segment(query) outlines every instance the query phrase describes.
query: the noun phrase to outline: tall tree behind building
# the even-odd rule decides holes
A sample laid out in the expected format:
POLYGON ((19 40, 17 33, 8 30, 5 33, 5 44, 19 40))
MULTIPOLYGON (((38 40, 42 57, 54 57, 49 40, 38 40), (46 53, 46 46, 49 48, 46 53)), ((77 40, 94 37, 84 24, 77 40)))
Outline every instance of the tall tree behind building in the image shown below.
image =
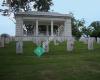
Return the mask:
POLYGON ((7 13, 11 12, 15 13, 21 10, 25 11, 23 12, 32 11, 34 9, 37 11, 42 11, 47 12, 51 9, 50 8, 53 4, 52 0, 3 0, 2 6, 6 6, 10 8, 8 9, 0 9, 0 12, 3 12, 3 14, 9 14, 7 13))

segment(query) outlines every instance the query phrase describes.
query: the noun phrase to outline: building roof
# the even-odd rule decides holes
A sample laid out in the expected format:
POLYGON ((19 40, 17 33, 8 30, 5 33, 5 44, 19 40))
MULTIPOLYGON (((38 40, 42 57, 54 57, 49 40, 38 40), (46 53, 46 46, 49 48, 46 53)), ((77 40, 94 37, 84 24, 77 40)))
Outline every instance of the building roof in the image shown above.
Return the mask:
POLYGON ((55 17, 71 17, 69 18, 73 17, 69 14, 63 14, 55 12, 40 12, 36 11, 33 11, 29 12, 19 12, 14 15, 17 16, 42 16, 55 17))

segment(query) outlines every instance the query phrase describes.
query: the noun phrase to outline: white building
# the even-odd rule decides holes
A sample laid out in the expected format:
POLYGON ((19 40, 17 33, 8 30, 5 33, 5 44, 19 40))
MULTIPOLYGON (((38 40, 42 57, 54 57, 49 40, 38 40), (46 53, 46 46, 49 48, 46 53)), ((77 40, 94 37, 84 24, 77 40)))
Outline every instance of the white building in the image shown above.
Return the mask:
POLYGON ((59 32, 60 27, 61 27, 65 30, 61 31, 64 32, 63 36, 72 36, 71 31, 71 15, 66 14, 62 14, 53 12, 20 12, 15 15, 16 23, 16 36, 19 36, 28 35, 28 34, 31 36, 38 36, 44 33, 45 37, 47 35, 51 36, 56 35, 58 34, 55 32, 59 32), (33 30, 31 34, 28 33, 27 29, 25 32, 25 26, 28 26, 33 27, 33 30))
POLYGON ((70 14, 60 14, 60 13, 56 13, 56 12, 35 12, 34 10, 33 12, 19 12, 15 14, 15 19, 16 19, 16 37, 18 38, 16 40, 17 42, 19 44, 18 42, 20 42, 20 44, 23 43, 23 40, 27 40, 27 41, 32 39, 32 37, 41 37, 41 36, 50 37, 52 36, 53 37, 53 36, 65 37, 67 39, 67 37, 71 37, 72 36, 72 30, 71 30, 71 18, 73 17, 70 14), (30 27, 31 30, 29 31, 26 28, 28 27, 29 28, 30 27), (27 40, 26 38, 29 37, 31 38, 27 40))

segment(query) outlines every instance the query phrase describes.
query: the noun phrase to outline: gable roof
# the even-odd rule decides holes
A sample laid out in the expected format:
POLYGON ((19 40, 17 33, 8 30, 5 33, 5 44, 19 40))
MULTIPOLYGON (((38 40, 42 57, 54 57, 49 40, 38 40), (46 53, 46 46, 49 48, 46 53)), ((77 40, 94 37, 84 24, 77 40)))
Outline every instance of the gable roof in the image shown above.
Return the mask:
POLYGON ((69 18, 73 17, 69 14, 63 14, 55 12, 42 12, 36 11, 33 11, 29 12, 19 12, 14 15, 17 16, 42 16, 55 17, 71 17, 69 18))

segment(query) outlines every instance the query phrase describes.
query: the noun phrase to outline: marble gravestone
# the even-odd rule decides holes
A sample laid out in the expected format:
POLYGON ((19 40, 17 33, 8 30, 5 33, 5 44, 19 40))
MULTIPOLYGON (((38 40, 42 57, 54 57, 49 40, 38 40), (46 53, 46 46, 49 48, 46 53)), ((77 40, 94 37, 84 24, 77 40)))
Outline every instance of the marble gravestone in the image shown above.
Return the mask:
POLYGON ((41 44, 41 39, 37 38, 36 43, 37 46, 40 46, 41 44))
POLYGON ((34 42, 37 46, 41 46, 41 44, 43 40, 43 39, 40 38, 42 37, 33 37, 32 42, 33 40, 33 44, 34 42))
POLYGON ((63 41, 62 37, 59 37, 58 39, 61 44, 63 41))
POLYGON ((42 43, 42 47, 44 48, 45 52, 49 52, 49 41, 48 40, 42 43))
POLYGON ((65 40, 65 38, 63 37, 61 37, 61 42, 64 42, 65 40))
POLYGON ((88 38, 88 50, 93 50, 94 49, 93 45, 94 41, 94 38, 90 38, 92 37, 88 38))
POLYGON ((100 44, 100 38, 98 36, 97 39, 97 43, 100 44))
POLYGON ((5 43, 8 44, 9 44, 10 40, 10 38, 5 38, 5 43))
POLYGON ((74 48, 74 39, 71 37, 67 39, 67 51, 72 51, 74 48))
POLYGON ((55 37, 54 40, 54 45, 59 45, 59 43, 57 41, 57 37, 55 37))
POLYGON ((92 37, 93 39, 94 44, 96 42, 96 38, 95 37, 92 37))
POLYGON ((88 38, 82 37, 79 39, 79 41, 85 43, 83 44, 88 44, 88 38))
POLYGON ((60 38, 58 37, 57 36, 57 41, 60 42, 60 38))
POLYGON ((3 49, 4 45, 4 38, 2 37, 0 37, 0 47, 2 47, 3 49))
POLYGON ((83 38, 83 40, 84 44, 88 44, 88 38, 83 38))
POLYGON ((56 36, 53 41, 54 41, 54 45, 58 45, 57 44, 56 36))
POLYGON ((23 53, 23 42, 21 41, 17 41, 16 44, 16 53, 19 54, 23 53))

